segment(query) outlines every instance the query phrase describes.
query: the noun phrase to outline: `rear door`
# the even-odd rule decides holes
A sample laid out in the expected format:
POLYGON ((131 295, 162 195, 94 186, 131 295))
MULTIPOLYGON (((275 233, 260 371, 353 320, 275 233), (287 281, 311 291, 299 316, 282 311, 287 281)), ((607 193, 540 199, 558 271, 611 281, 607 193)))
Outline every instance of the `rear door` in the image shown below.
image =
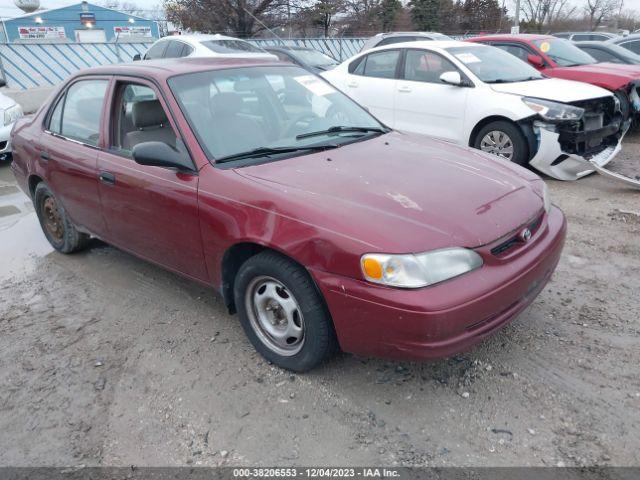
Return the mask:
POLYGON ((350 64, 345 84, 344 92, 366 108, 381 121, 391 127, 395 127, 394 102, 394 94, 396 87, 401 49, 391 49, 373 52, 358 59, 350 64))
POLYGON ((466 106, 469 88, 444 84, 439 78, 442 73, 453 71, 459 72, 462 78, 466 76, 452 62, 437 52, 418 49, 406 49, 401 78, 398 82, 395 91, 395 129, 424 134, 455 142, 463 141, 462 136, 466 106))
POLYGON ((164 101, 153 84, 139 79, 117 78, 111 92, 107 149, 99 154, 98 165, 99 189, 110 242, 137 255, 199 280, 207 281, 199 222, 197 196, 198 174, 181 172, 171 169, 137 164, 132 157, 132 151, 138 144, 150 141, 163 142, 175 148, 183 148, 176 134, 176 129, 164 101))
POLYGON ((39 162, 45 165, 47 176, 46 180, 60 200, 75 225, 82 229, 99 236, 104 234, 105 226, 101 212, 97 181, 97 161, 99 149, 103 141, 101 137, 101 115, 104 107, 109 81, 109 77, 85 77, 73 82, 57 100, 46 121, 45 132, 41 137, 39 162))

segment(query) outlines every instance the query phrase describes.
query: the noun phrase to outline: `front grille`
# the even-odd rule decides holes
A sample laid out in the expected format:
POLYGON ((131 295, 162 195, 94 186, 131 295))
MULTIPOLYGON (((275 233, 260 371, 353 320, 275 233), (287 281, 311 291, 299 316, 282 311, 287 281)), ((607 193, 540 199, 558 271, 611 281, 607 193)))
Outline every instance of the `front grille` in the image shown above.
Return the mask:
POLYGON ((508 239, 495 247, 491 249, 491 253, 496 256, 503 254, 512 248, 524 244, 519 235, 519 232, 527 228, 530 230, 532 235, 534 235, 540 226, 543 218, 543 214, 539 214, 531 223, 520 228, 517 233, 512 236, 508 239))
POLYGON ((582 108, 586 111, 580 121, 564 122, 558 125, 559 141, 564 152, 584 156, 588 158, 599 153, 610 146, 616 144, 621 133, 622 115, 615 107, 615 101, 613 97, 604 97, 594 99, 571 102, 571 105, 582 108))

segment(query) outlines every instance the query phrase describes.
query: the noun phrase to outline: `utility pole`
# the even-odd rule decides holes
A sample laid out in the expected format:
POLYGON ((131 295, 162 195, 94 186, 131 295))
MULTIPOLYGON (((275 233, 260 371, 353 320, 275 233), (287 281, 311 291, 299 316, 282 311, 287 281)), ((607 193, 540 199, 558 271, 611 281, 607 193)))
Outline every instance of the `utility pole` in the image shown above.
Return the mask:
POLYGON ((513 25, 511 29, 511 33, 514 34, 519 34, 519 25, 520 19, 519 21, 520 13, 520 0, 516 0, 516 5, 513 25))

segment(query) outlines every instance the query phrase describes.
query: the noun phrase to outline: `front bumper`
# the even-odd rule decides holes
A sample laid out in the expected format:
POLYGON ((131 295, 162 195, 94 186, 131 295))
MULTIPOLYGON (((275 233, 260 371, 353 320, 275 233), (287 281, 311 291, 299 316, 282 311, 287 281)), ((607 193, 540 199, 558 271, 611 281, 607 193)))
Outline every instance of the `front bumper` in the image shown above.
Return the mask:
POLYGON ((0 127, 0 161, 11 160, 11 143, 10 134, 14 124, 13 123, 8 125, 0 127))
POLYGON ((621 143, 628 126, 624 126, 622 133, 615 144, 609 145, 600 152, 588 158, 577 154, 563 151, 560 141, 560 134, 547 128, 542 123, 534 123, 534 131, 538 137, 538 150, 529 163, 533 167, 539 171, 555 179, 569 181, 578 179, 596 171, 594 164, 599 167, 603 167, 616 157, 621 148, 621 143))
POLYGON ((489 336, 513 319, 533 301, 547 283, 559 260, 566 233, 566 221, 561 211, 553 206, 549 215, 545 216, 529 242, 500 255, 491 254, 494 243, 477 249, 485 261, 482 268, 446 282, 422 289, 412 290, 389 288, 316 270, 310 270, 326 301, 333 320, 342 350, 360 355, 415 360, 447 357, 465 350, 489 336))

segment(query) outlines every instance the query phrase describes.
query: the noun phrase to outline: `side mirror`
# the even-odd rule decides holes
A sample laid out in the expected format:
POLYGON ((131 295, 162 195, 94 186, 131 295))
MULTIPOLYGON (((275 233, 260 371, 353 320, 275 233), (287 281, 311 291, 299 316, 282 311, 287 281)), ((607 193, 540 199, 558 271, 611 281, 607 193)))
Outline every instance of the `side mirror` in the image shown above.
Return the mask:
POLYGON ((154 166, 176 169, 182 171, 193 172, 194 168, 191 160, 185 152, 185 148, 179 149, 182 145, 178 140, 178 150, 163 142, 150 141, 137 144, 133 147, 132 155, 135 162, 141 165, 154 166))
POLYGON ((134 61, 140 61, 141 59, 141 54, 137 53, 132 57, 133 62, 134 61))
POLYGON ((463 84, 462 78, 459 72, 455 71, 449 71, 442 73, 440 77, 440 81, 446 84, 454 86, 462 86, 463 84))
POLYGON ((6 85, 6 81, 4 79, 0 79, 0 88, 3 87, 7 86, 6 85))
POLYGON ((537 68, 541 68, 544 67, 544 61, 542 57, 538 55, 529 54, 527 57, 527 61, 532 65, 537 68))

